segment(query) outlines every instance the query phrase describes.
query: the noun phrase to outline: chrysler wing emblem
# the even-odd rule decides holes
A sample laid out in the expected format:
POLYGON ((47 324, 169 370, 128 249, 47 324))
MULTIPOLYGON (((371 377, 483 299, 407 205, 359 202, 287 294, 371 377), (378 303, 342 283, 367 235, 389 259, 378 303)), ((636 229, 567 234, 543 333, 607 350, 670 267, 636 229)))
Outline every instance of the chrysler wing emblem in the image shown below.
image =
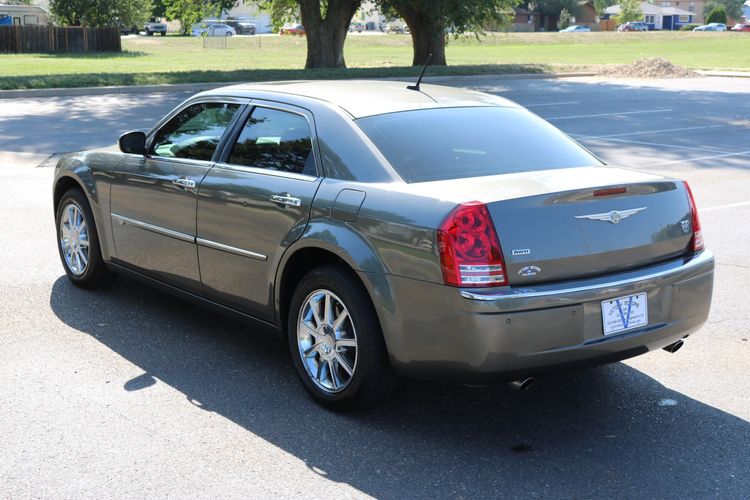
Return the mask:
POLYGON ((575 218, 580 219, 598 220, 605 221, 615 224, 619 223, 623 219, 642 211, 648 207, 641 207, 625 210, 619 210, 621 211, 614 210, 609 212, 575 216, 575 218))

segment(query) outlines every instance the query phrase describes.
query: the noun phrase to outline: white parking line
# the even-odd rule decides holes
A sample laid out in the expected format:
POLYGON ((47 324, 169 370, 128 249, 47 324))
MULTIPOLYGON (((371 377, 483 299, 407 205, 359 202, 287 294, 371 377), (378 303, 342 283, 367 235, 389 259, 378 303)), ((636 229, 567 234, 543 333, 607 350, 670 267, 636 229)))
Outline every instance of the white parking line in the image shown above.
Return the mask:
POLYGON ((632 111, 628 111, 613 113, 607 113, 584 115, 566 116, 558 117, 554 117, 544 118, 547 120, 563 120, 568 119, 591 118, 595 117, 618 116, 640 114, 661 113, 674 111, 671 109, 657 109, 655 110, 632 111))
POLYGON ((654 146, 663 148, 682 149, 704 151, 722 153, 726 153, 726 150, 708 146, 703 147, 689 146, 676 145, 633 140, 629 139, 601 138, 580 137, 576 137, 577 140, 589 141, 595 141, 598 139, 603 139, 603 142, 610 142, 629 143, 643 145, 654 146))
POLYGON ((750 205, 750 201, 745 202, 741 202, 729 204, 714 207, 699 209, 699 213, 709 212, 713 211, 744 206, 750 205))
POLYGON ((523 105, 528 108, 537 107, 554 106, 563 105, 567 105, 580 104, 580 101, 568 101, 564 102, 543 103, 537 104, 529 104, 523 105))
POLYGON ((602 138, 621 137, 633 135, 654 134, 673 132, 717 128, 735 126, 742 125, 740 124, 722 124, 720 125, 714 125, 700 126, 686 127, 667 129, 650 130, 633 132, 613 134, 590 136, 579 136, 580 139, 587 138, 602 138))
POLYGON ((700 157, 688 158, 677 160, 662 162, 652 163, 648 165, 649 167, 660 166, 675 164, 692 162, 712 159, 719 158, 738 156, 742 156, 750 154, 750 151, 744 151, 740 152, 720 154, 700 157))

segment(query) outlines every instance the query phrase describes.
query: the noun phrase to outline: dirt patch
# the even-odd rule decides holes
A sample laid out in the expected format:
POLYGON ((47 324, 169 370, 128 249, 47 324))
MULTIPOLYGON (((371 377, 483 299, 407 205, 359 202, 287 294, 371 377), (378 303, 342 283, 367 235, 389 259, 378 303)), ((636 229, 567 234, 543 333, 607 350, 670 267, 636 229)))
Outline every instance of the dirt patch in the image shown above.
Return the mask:
POLYGON ((693 78, 701 76, 694 71, 674 64, 669 61, 662 58, 642 58, 631 64, 619 65, 606 68, 598 72, 598 75, 603 76, 625 78, 693 78))

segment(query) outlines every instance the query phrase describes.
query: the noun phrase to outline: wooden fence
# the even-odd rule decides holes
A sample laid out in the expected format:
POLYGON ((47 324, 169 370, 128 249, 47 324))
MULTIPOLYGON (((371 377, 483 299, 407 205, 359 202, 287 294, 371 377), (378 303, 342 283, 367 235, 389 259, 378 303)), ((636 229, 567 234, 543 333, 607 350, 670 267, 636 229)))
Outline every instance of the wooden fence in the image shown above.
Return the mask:
POLYGON ((0 26, 0 53, 71 53, 94 52, 120 52, 122 49, 119 29, 115 27, 99 28, 73 27, 59 27, 51 25, 45 26, 0 26))

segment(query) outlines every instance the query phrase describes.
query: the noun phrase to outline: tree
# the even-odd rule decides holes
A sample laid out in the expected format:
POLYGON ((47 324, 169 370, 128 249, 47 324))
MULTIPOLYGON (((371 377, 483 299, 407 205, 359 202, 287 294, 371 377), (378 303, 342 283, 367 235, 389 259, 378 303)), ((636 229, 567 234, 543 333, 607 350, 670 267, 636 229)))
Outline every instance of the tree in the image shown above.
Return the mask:
POLYGON ((711 11, 719 6, 723 6, 725 9, 726 16, 735 20, 741 20, 743 13, 744 0, 710 0, 704 4, 703 14, 708 23, 708 17, 711 11))
POLYGON ((572 24, 572 20, 573 16, 567 9, 563 9, 560 14, 558 23, 557 24, 557 28, 561 30, 567 28, 572 24))
POLYGON ((208 17, 218 17, 222 12, 236 6, 237 0, 163 0, 163 5, 165 8, 165 17, 170 20, 179 20, 181 24, 181 32, 186 35, 190 30, 192 25, 198 23, 208 17))
POLYGON ((726 8, 722 5, 718 5, 712 9, 706 18, 706 23, 720 23, 727 24, 727 15, 726 8))
POLYGON ((481 32, 481 26, 488 21, 506 22, 512 14, 512 7, 518 4, 518 0, 380 0, 379 4, 386 16, 401 16, 410 29, 413 47, 413 65, 419 66, 425 64, 429 55, 432 54, 431 65, 447 65, 445 50, 448 31, 456 36, 470 31, 481 32))
POLYGON ((639 21, 643 19, 643 14, 640 7, 640 0, 621 0, 619 4, 620 6, 620 11, 615 20, 617 24, 633 21, 639 21))
POLYGON ((261 7, 270 12, 274 26, 278 28, 283 23, 300 18, 304 27, 307 40, 307 51, 306 68, 341 68, 346 67, 344 55, 344 45, 351 21, 363 0, 260 0, 261 7))
POLYGON ((147 19, 152 9, 151 0, 51 0, 50 5, 50 11, 62 24, 76 26, 84 25, 94 27, 112 26, 120 23, 124 26, 137 26, 147 19))

